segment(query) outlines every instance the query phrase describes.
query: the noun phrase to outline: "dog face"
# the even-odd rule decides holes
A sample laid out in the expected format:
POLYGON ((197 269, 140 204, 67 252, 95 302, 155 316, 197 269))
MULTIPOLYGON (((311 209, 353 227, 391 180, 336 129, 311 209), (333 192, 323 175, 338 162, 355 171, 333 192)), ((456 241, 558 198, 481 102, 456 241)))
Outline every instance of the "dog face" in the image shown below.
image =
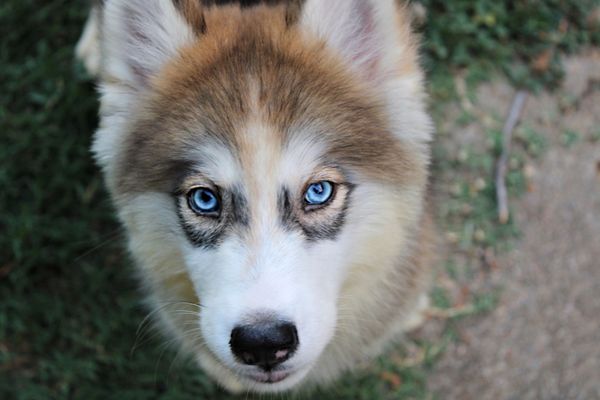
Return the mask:
MULTIPOLYGON (((429 122, 421 104, 420 78, 408 32, 393 1, 307 1, 303 7, 257 7, 243 11, 235 7, 201 9, 194 1, 114 1, 106 3, 103 32, 105 64, 102 71, 102 120, 94 148, 130 237, 130 245, 155 300, 199 304, 193 312, 164 311, 163 320, 207 368, 217 368, 220 374, 259 391, 278 391, 294 386, 312 369, 342 323, 338 306, 355 270, 365 266, 386 266, 402 257, 410 231, 420 216, 427 158, 424 143, 428 140, 429 122)), ((229 379, 217 376, 226 386, 229 379)))

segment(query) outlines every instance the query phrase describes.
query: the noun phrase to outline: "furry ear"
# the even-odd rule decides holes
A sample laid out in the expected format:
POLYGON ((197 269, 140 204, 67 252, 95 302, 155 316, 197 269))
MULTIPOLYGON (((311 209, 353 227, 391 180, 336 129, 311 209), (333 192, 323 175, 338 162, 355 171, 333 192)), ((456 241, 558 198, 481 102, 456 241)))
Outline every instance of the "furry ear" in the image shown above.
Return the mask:
POLYGON ((325 41, 328 46, 339 52, 353 69, 364 77, 371 80, 380 80, 380 70, 384 61, 387 46, 393 47, 389 39, 397 34, 394 28, 394 23, 397 16, 394 0, 306 0, 301 21, 303 28, 325 41))
MULTIPOLYGON (((102 32, 103 38, 103 68, 102 75, 105 80, 115 79, 134 89, 142 89, 146 87, 151 77, 157 73, 171 58, 175 56, 180 48, 192 42, 195 37, 196 29, 191 27, 175 5, 173 0, 106 0, 104 8, 102 32)), ((188 1, 183 1, 183 8, 184 13, 188 5, 188 1)))
POLYGON ((324 42, 326 46, 341 56, 347 65, 381 97, 388 109, 394 131, 403 138, 419 143, 427 142, 431 136, 431 123, 424 106, 423 77, 419 66, 416 44, 411 29, 410 13, 407 5, 401 5, 399 0, 305 0, 300 21, 300 29, 324 42))
POLYGON ((148 89, 151 81, 169 61, 176 57, 181 48, 192 43, 205 28, 203 16, 199 0, 104 0, 100 24, 101 51, 102 57, 99 74, 101 99, 100 116, 100 126, 96 133, 93 148, 97 162, 102 166, 109 189, 113 192, 117 181, 115 174, 118 156, 118 149, 122 149, 131 120, 131 110, 135 108, 141 93, 148 89))

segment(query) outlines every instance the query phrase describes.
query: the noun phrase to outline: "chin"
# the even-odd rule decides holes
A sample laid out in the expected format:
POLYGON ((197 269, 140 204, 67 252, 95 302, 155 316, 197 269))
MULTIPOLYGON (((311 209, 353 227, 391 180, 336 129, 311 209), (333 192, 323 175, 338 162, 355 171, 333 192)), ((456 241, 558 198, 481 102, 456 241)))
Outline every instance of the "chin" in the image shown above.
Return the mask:
POLYGON ((209 353, 202 352, 197 359, 202 368, 224 389, 229 392, 235 394, 252 392, 270 394, 297 391, 311 370, 313 365, 301 367, 294 367, 278 368, 274 370, 266 372, 259 369, 250 367, 232 368, 226 366, 209 353))
POLYGON ((246 388, 253 391, 261 393, 273 393, 286 392, 295 389, 299 385, 309 372, 309 368, 304 368, 306 369, 283 371, 261 372, 250 373, 246 375, 241 375, 239 379, 242 385, 246 388))

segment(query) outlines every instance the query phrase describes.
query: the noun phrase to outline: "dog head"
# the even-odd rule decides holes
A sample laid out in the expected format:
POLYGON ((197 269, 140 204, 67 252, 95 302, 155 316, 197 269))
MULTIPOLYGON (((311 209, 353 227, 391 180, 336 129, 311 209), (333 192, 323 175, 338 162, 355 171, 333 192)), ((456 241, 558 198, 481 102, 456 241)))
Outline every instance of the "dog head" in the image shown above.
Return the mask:
POLYGON ((361 284, 348 278, 360 267, 388 268, 402 256, 421 212, 421 201, 425 182, 430 122, 424 109, 421 76, 407 19, 394 0, 307 0, 301 6, 215 7, 201 8, 196 1, 142 0, 108 0, 105 5, 102 32, 101 125, 93 147, 130 237, 130 246, 156 300, 195 303, 201 306, 190 320, 168 312, 162 317, 172 330, 197 353, 202 363, 258 391, 279 391, 295 385, 310 371, 334 336, 340 312, 338 306, 346 286, 361 284))

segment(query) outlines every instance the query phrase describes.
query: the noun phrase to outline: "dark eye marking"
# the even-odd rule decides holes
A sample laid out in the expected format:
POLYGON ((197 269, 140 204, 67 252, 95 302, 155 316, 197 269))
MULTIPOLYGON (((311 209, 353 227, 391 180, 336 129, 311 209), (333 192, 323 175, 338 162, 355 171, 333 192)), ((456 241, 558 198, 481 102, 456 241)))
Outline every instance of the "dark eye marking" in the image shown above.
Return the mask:
POLYGON ((213 249, 221 244, 227 235, 237 227, 248 227, 249 223, 248 203, 243 193, 239 188, 235 187, 228 191, 200 187, 191 190, 186 194, 179 192, 174 194, 179 219, 182 227, 189 241, 196 247, 207 249, 213 249))
POLYGON ((231 195, 231 209, 230 220, 231 224, 238 224, 243 226, 248 227, 250 223, 248 208, 248 203, 246 198, 241 189, 237 187, 233 187, 230 193, 231 195))
POLYGON ((282 224, 286 229, 291 230, 302 227, 295 213, 293 205, 291 201, 291 196, 289 191, 287 188, 283 188, 279 194, 278 203, 278 207, 282 224))
POLYGON ((206 249, 213 249, 219 245, 222 242, 225 231, 224 226, 220 217, 215 221, 209 225, 201 228, 196 224, 188 220, 184 217, 181 208, 184 207, 178 204, 177 211, 181 225, 189 241, 196 247, 206 249))
MULTIPOLYGON (((354 186, 350 184, 345 184, 348 190, 343 207, 335 213, 335 215, 325 214, 321 217, 314 216, 310 218, 309 222, 303 221, 302 217, 297 214, 301 213, 312 212, 311 210, 304 210, 303 207, 299 208, 294 207, 292 198, 290 192, 287 188, 283 188, 280 192, 278 200, 278 206, 282 225, 288 230, 301 230, 308 241, 313 242, 319 240, 335 240, 339 234, 344 225, 349 204, 351 200, 351 194, 354 186)), ((331 199, 326 199, 324 205, 331 199)), ((328 196, 332 198, 333 194, 328 196)), ((302 202, 306 202, 305 198, 302 202)))

